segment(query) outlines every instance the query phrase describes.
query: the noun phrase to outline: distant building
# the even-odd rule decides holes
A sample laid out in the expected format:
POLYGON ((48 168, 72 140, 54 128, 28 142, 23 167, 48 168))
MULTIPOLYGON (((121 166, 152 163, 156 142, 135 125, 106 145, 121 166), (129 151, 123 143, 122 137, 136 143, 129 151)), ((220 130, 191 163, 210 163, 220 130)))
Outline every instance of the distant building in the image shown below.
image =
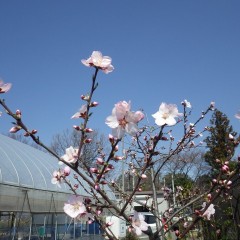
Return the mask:
MULTIPOLYGON (((151 191, 144 191, 140 192, 136 192, 135 196, 136 201, 133 201, 133 203, 130 211, 133 210, 140 212, 144 212, 148 211, 148 207, 151 207, 153 203, 153 192, 151 191)), ((168 209, 168 204, 167 200, 164 199, 163 191, 157 191, 157 195, 158 209, 160 214, 164 212, 164 211, 168 209)))

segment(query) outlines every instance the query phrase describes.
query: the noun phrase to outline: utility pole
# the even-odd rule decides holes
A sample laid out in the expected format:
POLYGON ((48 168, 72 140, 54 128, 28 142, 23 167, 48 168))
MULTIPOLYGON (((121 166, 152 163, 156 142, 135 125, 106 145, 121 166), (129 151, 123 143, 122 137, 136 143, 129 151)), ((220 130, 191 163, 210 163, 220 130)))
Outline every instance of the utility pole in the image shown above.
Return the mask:
POLYGON ((174 182, 174 178, 172 173, 171 178, 172 176, 172 184, 173 198, 173 206, 175 209, 176 203, 175 190, 174 182))

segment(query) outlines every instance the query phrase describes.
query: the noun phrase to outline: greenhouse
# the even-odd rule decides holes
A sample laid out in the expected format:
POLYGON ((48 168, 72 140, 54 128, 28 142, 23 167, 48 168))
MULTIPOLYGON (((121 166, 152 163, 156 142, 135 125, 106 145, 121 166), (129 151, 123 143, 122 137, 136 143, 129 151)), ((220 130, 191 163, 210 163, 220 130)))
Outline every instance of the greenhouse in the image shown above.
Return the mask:
MULTIPOLYGON (((3 135, 0 135, 0 239, 66 239, 76 239, 80 237, 84 237, 94 235, 94 239, 102 235, 96 223, 88 224, 85 222, 75 222, 63 212, 64 203, 72 193, 66 184, 61 185, 61 189, 56 185, 51 183, 52 173, 59 167, 57 159, 48 154, 34 148, 28 145, 3 135)), ((85 191, 79 187, 78 193, 83 196, 88 197, 85 191)), ((88 185, 83 181, 82 183, 87 190, 88 185)), ((108 193, 114 199, 113 193, 109 190, 108 193)), ((75 180, 70 177, 70 182, 75 180)))

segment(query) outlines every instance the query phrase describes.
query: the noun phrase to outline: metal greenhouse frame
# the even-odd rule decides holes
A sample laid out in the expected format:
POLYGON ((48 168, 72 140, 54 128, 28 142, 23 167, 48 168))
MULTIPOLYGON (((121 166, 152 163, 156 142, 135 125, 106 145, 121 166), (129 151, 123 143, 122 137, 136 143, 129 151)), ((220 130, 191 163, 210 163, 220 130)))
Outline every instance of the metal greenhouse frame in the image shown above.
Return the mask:
MULTIPOLYGON (((97 223, 89 224, 85 222, 76 222, 65 214, 63 210, 64 203, 72 193, 65 184, 60 188, 51 183, 52 173, 59 167, 56 159, 48 154, 3 135, 0 135, 0 240, 5 239, 13 240, 16 239, 20 240, 25 239, 51 239, 55 240, 60 239, 89 239, 94 236, 94 239, 103 239, 97 223)), ((79 188, 81 196, 90 197, 83 189, 79 188)), ((106 190, 113 200, 115 199, 114 195, 108 188, 106 190)), ((82 181, 84 188, 89 189, 87 183, 82 181)), ((69 181, 75 181, 70 176, 69 181)))

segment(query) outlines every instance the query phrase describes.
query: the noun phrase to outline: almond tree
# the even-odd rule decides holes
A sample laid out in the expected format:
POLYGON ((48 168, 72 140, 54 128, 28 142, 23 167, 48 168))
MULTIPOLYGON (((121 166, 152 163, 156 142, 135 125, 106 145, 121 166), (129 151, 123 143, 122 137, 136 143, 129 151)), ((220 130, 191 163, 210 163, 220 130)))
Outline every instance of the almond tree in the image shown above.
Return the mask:
MULTIPOLYGON (((12 111, 3 99, 0 99, 0 103, 7 113, 15 120, 14 125, 10 130, 13 134, 21 130, 26 137, 31 137, 33 141, 42 147, 60 161, 63 165, 53 173, 52 183, 60 185, 63 181, 67 183, 74 194, 65 204, 64 211, 70 216, 78 219, 82 218, 98 222, 109 239, 117 239, 110 227, 113 223, 105 221, 101 214, 106 211, 126 221, 131 225, 128 230, 138 235, 143 232, 148 235, 150 239, 160 239, 170 230, 171 220, 178 212, 172 213, 171 209, 165 212, 164 219, 159 213, 156 192, 156 182, 165 165, 177 155, 188 150, 193 149, 201 144, 199 140, 203 134, 209 131, 208 126, 197 132, 198 123, 203 121, 206 115, 214 109, 213 101, 198 118, 190 124, 188 119, 191 114, 191 104, 186 100, 182 101, 181 105, 183 113, 179 112, 177 104, 161 103, 159 109, 152 116, 156 123, 152 126, 143 122, 145 115, 143 111, 132 111, 130 101, 120 101, 114 105, 111 113, 106 119, 105 123, 110 127, 112 131, 108 138, 109 151, 99 147, 96 158, 95 166, 89 166, 84 155, 88 145, 92 142, 91 135, 95 128, 88 125, 93 109, 98 106, 98 102, 94 100, 94 94, 98 87, 97 77, 100 71, 108 74, 114 70, 111 57, 103 56, 99 51, 94 51, 90 57, 82 62, 86 66, 94 69, 90 90, 81 96, 83 103, 78 112, 71 117, 79 119, 79 125, 73 126, 75 130, 81 133, 78 146, 69 146, 64 155, 60 156, 41 141, 36 129, 29 129, 22 119, 22 114, 20 110, 12 111), (135 199, 136 192, 141 190, 147 175, 150 171, 153 193, 153 203, 149 206, 146 202, 145 207, 157 217, 157 232, 152 232, 147 226, 141 214, 135 213, 133 217, 129 216, 128 208, 135 199), (134 175, 135 183, 130 193, 123 192, 116 182, 108 178, 107 174, 114 169, 114 165, 123 163, 127 166, 129 171, 134 175), (113 189, 122 199, 122 204, 120 205, 113 201, 106 193, 106 185, 113 189), (124 155, 119 150, 119 146, 124 136, 131 136, 124 155), (176 141, 172 133, 173 128, 182 128, 183 136, 176 141), (78 194, 78 190, 81 186, 92 198, 84 198, 78 194), (74 174, 77 184, 68 182, 69 174, 74 174), (87 182, 90 190, 85 189, 82 182, 87 182)), ((211 221, 215 212, 214 205, 215 201, 231 189, 231 179, 239 170, 239 164, 231 172, 226 161, 218 165, 220 174, 212 180, 211 187, 201 194, 193 192, 179 211, 195 203, 196 207, 193 214, 193 221, 181 223, 180 227, 174 230, 176 235, 179 239, 184 238, 193 227, 201 220, 211 221)), ((11 89, 11 85, 0 82, 0 93, 4 94, 11 89)), ((234 141, 236 147, 239 142, 232 137, 229 141, 234 141)))

